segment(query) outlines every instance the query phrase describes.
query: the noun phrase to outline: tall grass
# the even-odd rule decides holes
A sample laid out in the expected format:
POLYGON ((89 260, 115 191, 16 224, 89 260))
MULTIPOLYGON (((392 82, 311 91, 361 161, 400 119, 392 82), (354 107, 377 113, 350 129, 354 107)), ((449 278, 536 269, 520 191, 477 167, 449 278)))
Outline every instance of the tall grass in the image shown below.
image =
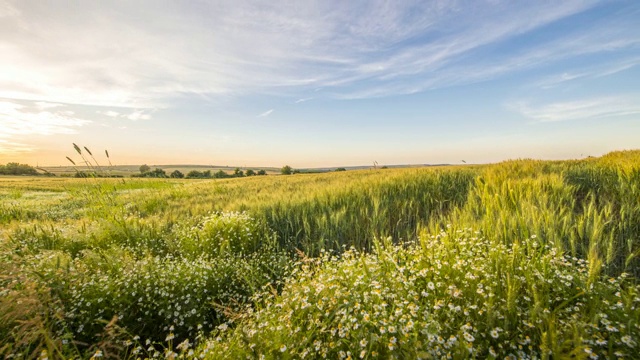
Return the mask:
POLYGON ((594 264, 602 262, 607 273, 613 275, 626 271, 638 275, 638 254, 640 243, 640 191, 640 164, 632 163, 616 167, 592 161, 553 163, 523 160, 510 162, 488 167, 477 177, 464 206, 456 208, 450 216, 431 220, 430 225, 433 233, 447 223, 480 229, 485 236, 508 244, 515 240, 526 238, 534 234, 540 236, 546 244, 550 244, 574 256, 589 258, 594 264))
POLYGON ((347 183, 313 192, 304 197, 291 199, 283 196, 280 200, 251 209, 265 218, 270 227, 274 229, 286 247, 301 249, 310 256, 317 256, 320 250, 340 250, 351 247, 362 250, 371 250, 372 240, 377 237, 390 237, 398 241, 408 241, 417 239, 417 229, 431 218, 444 216, 452 209, 463 204, 474 175, 472 171, 411 171, 397 177, 368 179, 347 183))

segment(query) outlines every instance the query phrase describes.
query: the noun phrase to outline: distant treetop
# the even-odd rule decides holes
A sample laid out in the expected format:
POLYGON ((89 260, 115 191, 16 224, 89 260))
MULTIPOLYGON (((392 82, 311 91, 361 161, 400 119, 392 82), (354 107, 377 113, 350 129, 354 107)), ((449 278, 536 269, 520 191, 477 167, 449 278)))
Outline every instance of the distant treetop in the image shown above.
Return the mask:
POLYGON ((33 167, 29 165, 25 164, 20 164, 15 162, 11 162, 4 165, 0 165, 0 175, 38 175, 37 170, 33 167))

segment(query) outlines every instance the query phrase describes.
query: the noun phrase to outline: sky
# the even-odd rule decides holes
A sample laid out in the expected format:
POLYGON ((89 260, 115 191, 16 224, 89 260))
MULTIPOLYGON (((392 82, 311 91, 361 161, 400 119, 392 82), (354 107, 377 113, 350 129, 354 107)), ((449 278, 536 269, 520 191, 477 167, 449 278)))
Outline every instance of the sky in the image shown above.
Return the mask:
POLYGON ((193 164, 255 167, 268 166, 318 167, 387 164, 485 163, 517 158, 570 159, 601 155, 613 150, 640 149, 640 2, 635 0, 603 1, 400 0, 218 1, 78 1, 0 0, 0 164, 12 161, 42 166, 69 165, 65 156, 76 157, 72 143, 89 148, 103 166, 107 162, 103 150, 108 150, 112 164, 193 164))

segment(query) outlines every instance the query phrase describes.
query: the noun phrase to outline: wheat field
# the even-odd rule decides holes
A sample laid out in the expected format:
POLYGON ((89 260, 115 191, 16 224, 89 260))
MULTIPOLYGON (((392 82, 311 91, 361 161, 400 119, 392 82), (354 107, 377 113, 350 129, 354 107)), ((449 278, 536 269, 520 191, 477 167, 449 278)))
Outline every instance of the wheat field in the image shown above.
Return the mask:
POLYGON ((597 158, 569 161, 516 160, 489 165, 346 171, 332 173, 208 180, 3 177, 0 181, 0 352, 6 358, 135 358, 398 359, 491 359, 634 358, 640 345, 640 287, 640 151, 619 151, 597 158))

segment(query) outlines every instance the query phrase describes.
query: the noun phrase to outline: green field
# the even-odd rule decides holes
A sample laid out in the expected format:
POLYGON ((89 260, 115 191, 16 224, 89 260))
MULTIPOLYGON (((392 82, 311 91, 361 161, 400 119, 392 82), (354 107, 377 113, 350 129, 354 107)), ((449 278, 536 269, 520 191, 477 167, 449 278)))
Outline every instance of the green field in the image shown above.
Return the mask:
POLYGON ((544 359, 635 358, 640 348, 640 151, 623 151, 578 161, 515 160, 493 165, 371 170, 210 180, 1 177, 0 187, 0 355, 9 358, 189 358, 346 359, 519 358, 544 359))

